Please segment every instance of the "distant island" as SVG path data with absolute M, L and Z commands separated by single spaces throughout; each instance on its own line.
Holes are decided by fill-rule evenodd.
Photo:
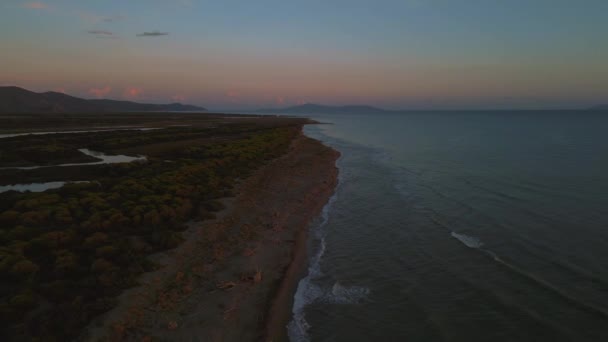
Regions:
M 330 106 L 315 104 L 305 104 L 301 105 L 283 108 L 261 109 L 256 111 L 262 113 L 274 113 L 297 114 L 320 113 L 352 114 L 386 113 L 391 111 L 367 105 L 356 105 L 334 106 Z
M 167 111 L 206 111 L 206 108 L 191 105 L 187 105 L 179 103 L 163 104 L 147 104 L 128 101 L 123 101 L 104 99 L 92 99 L 88 100 L 52 91 L 41 93 L 37 93 L 21 88 L 13 86 L 0 87 L 0 113 L 59 113 L 78 112 L 82 113 L 97 112 L 138 112 Z

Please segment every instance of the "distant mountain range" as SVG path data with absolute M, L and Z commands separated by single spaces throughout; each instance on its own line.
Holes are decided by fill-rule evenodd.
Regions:
M 365 105 L 330 106 L 315 104 L 305 104 L 296 106 L 281 108 L 260 109 L 255 112 L 264 113 L 289 114 L 309 114 L 313 113 L 336 114 L 374 114 L 403 112 L 408 110 L 397 111 L 393 110 L 388 110 L 376 107 Z M 608 111 L 608 104 L 602 104 L 587 108 L 587 110 L 600 111 Z
M 284 108 L 262 109 L 256 112 L 267 113 L 302 114 L 317 113 L 346 114 L 355 114 L 386 113 L 391 111 L 379 108 L 365 105 L 329 106 L 314 104 L 306 104 Z
M 89 100 L 75 97 L 57 92 L 53 92 L 35 93 L 22 88 L 11 86 L 6 87 L 0 87 L 0 113 L 61 113 L 78 112 L 82 113 L 101 112 L 138 112 L 161 111 L 205 111 L 205 108 L 191 105 L 185 105 L 180 103 L 162 104 L 148 104 L 125 101 L 102 99 Z

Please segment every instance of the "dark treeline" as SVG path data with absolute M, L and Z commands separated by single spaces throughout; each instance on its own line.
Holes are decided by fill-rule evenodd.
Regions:
M 95 176 L 86 183 L 71 183 L 59 189 L 38 193 L 0 193 L 0 276 L 2 280 L 0 310 L 5 340 L 37 340 L 62 341 L 74 338 L 91 319 L 112 307 L 116 296 L 124 289 L 136 285 L 137 276 L 143 272 L 153 270 L 156 266 L 146 257 L 153 253 L 175 247 L 179 244 L 187 220 L 213 217 L 213 212 L 223 208 L 217 199 L 231 195 L 235 183 L 266 162 L 284 153 L 299 130 L 299 121 L 287 124 L 273 125 L 239 124 L 223 125 L 212 129 L 180 128 L 142 132 L 107 132 L 91 134 L 64 134 L 51 137 L 29 136 L 0 142 L 0 161 L 9 164 L 53 163 L 53 153 L 35 155 L 37 159 L 32 159 L 30 151 L 48 150 L 52 146 L 59 146 L 69 152 L 85 146 L 105 152 L 131 148 L 150 157 L 147 162 L 92 166 L 85 168 L 84 175 Z M 48 172 L 57 177 L 61 172 Z M 45 173 L 44 168 L 32 172 Z

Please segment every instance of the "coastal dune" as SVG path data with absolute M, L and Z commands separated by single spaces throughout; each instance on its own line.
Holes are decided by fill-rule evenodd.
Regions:
M 227 208 L 219 213 L 216 219 L 191 224 L 185 235 L 186 241 L 177 248 L 155 257 L 161 266 L 159 270 L 143 276 L 138 287 L 126 291 L 121 295 L 115 308 L 93 322 L 81 339 L 99 341 L 152 341 L 161 340 L 184 341 L 278 341 L 286 339 L 286 325 L 290 318 L 292 301 L 297 283 L 305 271 L 308 227 L 334 192 L 338 171 L 335 165 L 339 153 L 316 140 L 306 137 L 300 132 L 285 155 L 271 161 L 241 182 L 236 197 L 223 201 Z

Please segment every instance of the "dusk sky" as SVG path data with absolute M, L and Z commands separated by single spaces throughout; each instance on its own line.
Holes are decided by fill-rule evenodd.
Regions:
M 113 0 L 95 1 L 29 1 L 2 0 L 0 7 L 0 85 L 17 85 L 36 91 L 56 90 L 80 97 L 126 99 L 147 102 L 181 102 L 201 105 L 213 110 L 288 106 L 302 103 L 343 104 L 367 104 L 394 109 L 563 108 L 584 107 L 608 101 L 608 0 L 508 0 L 294 1 Z

